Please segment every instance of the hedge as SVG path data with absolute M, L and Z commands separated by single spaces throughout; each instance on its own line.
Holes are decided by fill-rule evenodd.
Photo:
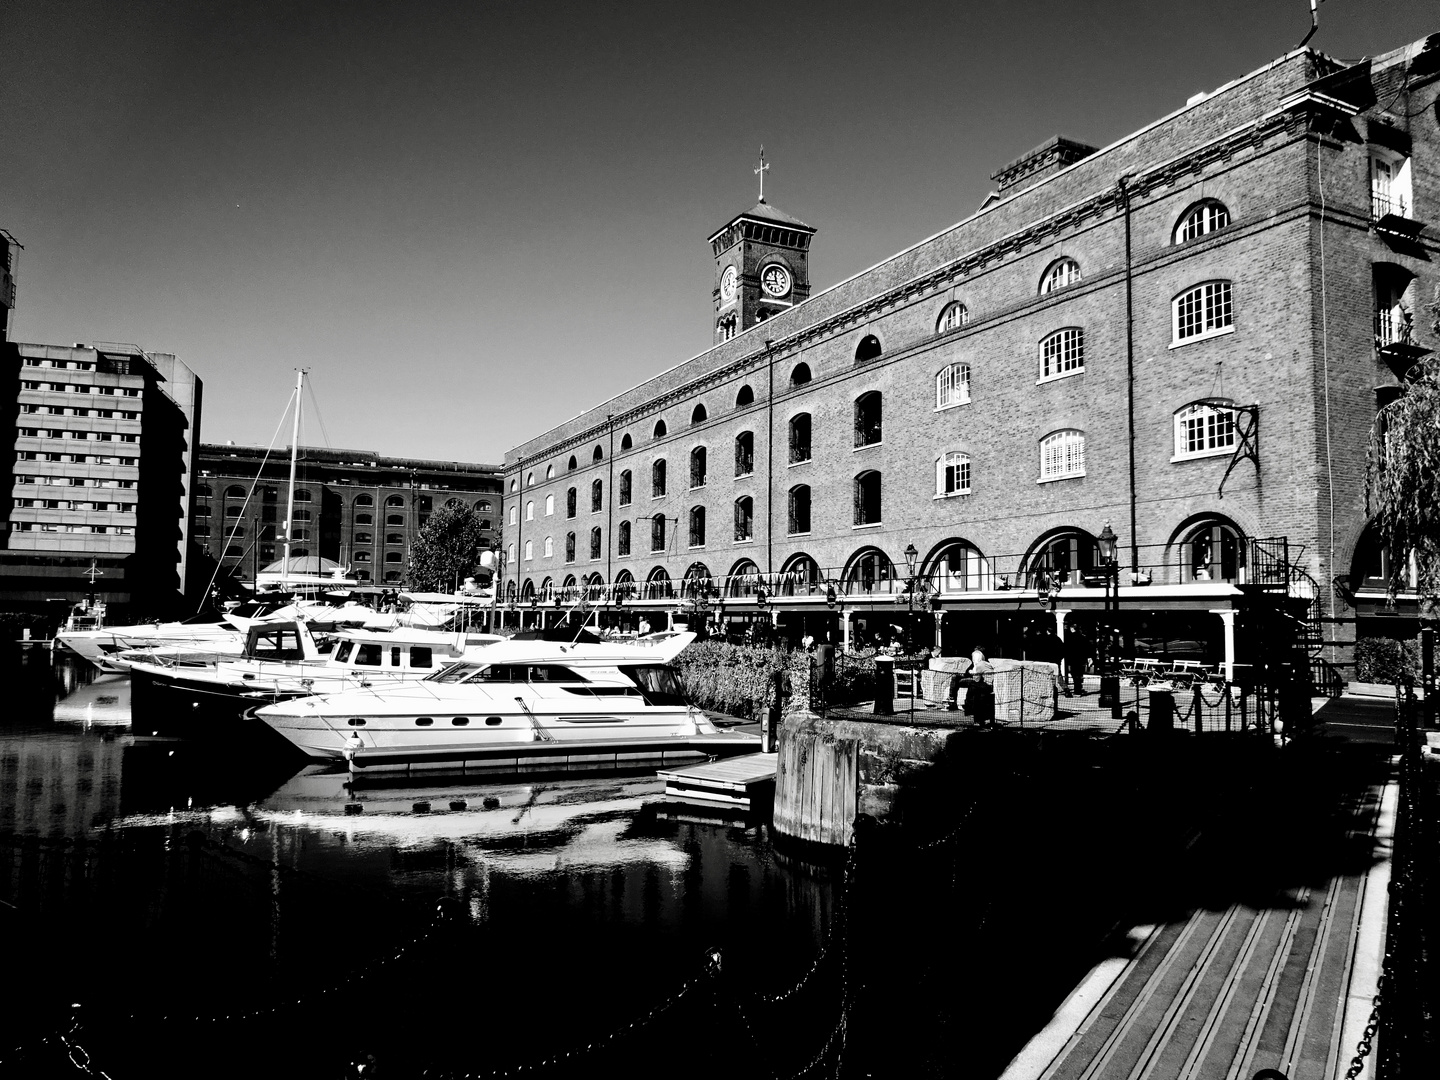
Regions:
M 1421 659 L 1420 650 L 1416 642 L 1385 637 L 1368 637 L 1357 639 L 1355 646 L 1356 679 L 1361 682 L 1381 683 L 1399 685 L 1409 681 L 1418 681 L 1421 674 Z

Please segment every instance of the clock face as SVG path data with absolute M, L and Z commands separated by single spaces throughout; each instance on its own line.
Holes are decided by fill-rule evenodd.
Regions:
M 772 264 L 763 271 L 761 277 L 762 286 L 767 294 L 777 297 L 785 296 L 790 290 L 791 284 L 789 272 L 782 266 L 777 264 Z
M 728 303 L 734 299 L 736 291 L 737 272 L 734 266 L 729 266 L 723 271 L 720 283 L 720 295 L 723 303 Z

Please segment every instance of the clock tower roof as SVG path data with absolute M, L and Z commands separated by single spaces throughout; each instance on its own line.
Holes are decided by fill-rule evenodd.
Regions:
M 762 200 L 749 210 L 734 217 L 708 238 L 709 243 L 713 241 L 740 220 L 753 220 L 771 224 L 776 224 L 814 234 L 817 230 L 792 215 Z

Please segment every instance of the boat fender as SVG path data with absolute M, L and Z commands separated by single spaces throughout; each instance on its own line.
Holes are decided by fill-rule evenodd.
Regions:
M 347 741 L 343 752 L 343 756 L 347 763 L 353 763 L 354 756 L 356 751 L 363 748 L 363 742 L 360 737 L 358 731 L 352 733 Z
M 486 796 L 483 800 L 483 807 L 487 810 L 491 810 L 498 809 L 500 805 L 500 801 L 498 797 L 492 796 Z

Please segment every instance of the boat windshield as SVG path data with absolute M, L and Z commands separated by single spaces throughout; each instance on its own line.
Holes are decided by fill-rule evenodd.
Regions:
M 677 671 L 673 667 L 656 665 L 634 666 L 626 665 L 619 669 L 639 687 L 647 703 L 653 705 L 689 705 Z
M 425 681 L 452 683 L 472 683 L 495 682 L 520 683 L 584 683 L 588 681 L 570 668 L 551 664 L 496 664 L 486 665 L 462 662 L 452 665 L 429 677 Z

